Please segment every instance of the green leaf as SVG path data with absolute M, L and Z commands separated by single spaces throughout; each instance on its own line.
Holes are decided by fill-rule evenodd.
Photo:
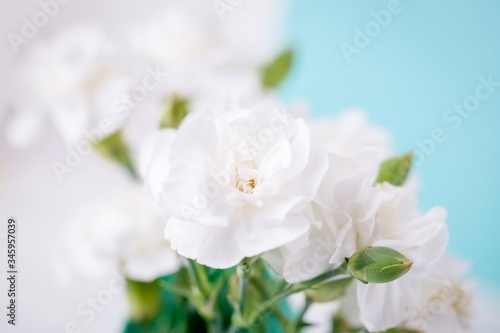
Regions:
M 409 153 L 402 156 L 397 157 L 393 158 L 387 160 L 382 163 L 380 169 L 376 183 L 380 183 L 387 182 L 393 185 L 398 186 L 403 185 L 411 169 L 413 158 L 413 153 Z
M 159 312 L 161 303 L 160 290 L 158 283 L 158 279 L 152 282 L 143 282 L 127 279 L 126 282 L 127 292 L 130 308 L 130 315 L 133 321 L 138 322 L 148 322 L 154 319 Z
M 176 94 L 173 94 L 161 119 L 160 124 L 160 129 L 167 128 L 178 128 L 185 117 L 188 113 L 188 109 L 189 105 L 187 99 L 181 98 Z
M 96 151 L 104 157 L 112 160 L 120 164 L 126 168 L 132 176 L 132 177 L 137 178 L 137 173 L 134 168 L 126 145 L 123 140 L 121 131 L 118 131 L 93 145 Z
M 276 57 L 271 63 L 264 67 L 262 74 L 262 83 L 264 88 L 269 89 L 273 89 L 280 85 L 287 75 L 290 69 L 293 59 L 293 50 L 289 49 L 283 52 Z
M 397 279 L 406 274 L 410 269 L 413 263 L 413 262 L 397 251 L 386 247 L 369 247 L 366 249 L 355 253 L 351 258 L 347 259 L 347 269 L 350 275 L 365 283 L 387 283 Z
M 320 303 L 325 302 L 329 302 L 339 298 L 344 295 L 345 291 L 351 282 L 353 277 L 348 277 L 331 281 L 312 288 L 305 291 L 306 296 L 310 298 L 312 301 Z

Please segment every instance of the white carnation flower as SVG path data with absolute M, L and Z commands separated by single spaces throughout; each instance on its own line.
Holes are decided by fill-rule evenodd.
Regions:
M 436 333 L 470 333 L 475 332 L 474 311 L 474 287 L 472 283 L 463 279 L 464 274 L 468 271 L 468 265 L 454 258 L 445 256 L 432 266 L 427 276 L 422 279 L 412 279 L 413 287 L 420 292 L 417 296 L 418 308 L 397 326 L 397 327 L 417 332 Z M 305 321 L 311 324 L 304 332 L 332 332 L 333 317 L 338 316 L 346 326 L 356 329 L 360 329 L 364 326 L 360 319 L 360 311 L 357 300 L 356 291 L 357 285 L 350 285 L 341 300 L 325 303 L 315 303 L 310 306 L 304 317 Z
M 285 114 L 268 106 L 262 108 L 234 110 L 217 116 L 210 113 L 198 113 L 188 118 L 173 137 L 170 130 L 159 134 L 156 141 L 161 143 L 149 143 L 155 147 L 147 150 L 147 156 L 153 156 L 146 173 L 146 182 L 150 190 L 171 215 L 164 234 L 179 254 L 215 268 L 226 268 L 235 265 L 243 258 L 254 256 L 288 243 L 306 232 L 309 227 L 308 219 L 303 217 L 302 207 L 314 197 L 327 167 L 326 155 L 310 150 L 309 133 L 303 120 Z
M 32 142 L 40 133 L 47 122 L 51 123 L 66 142 L 74 143 L 83 138 L 83 131 L 97 127 L 103 115 L 109 113 L 112 102 L 128 89 L 129 81 L 117 68 L 112 46 L 100 29 L 90 26 L 68 29 L 56 35 L 51 39 L 34 45 L 25 62 L 21 64 L 18 90 L 11 103 L 14 113 L 6 129 L 7 138 L 12 145 L 23 146 Z
M 181 264 L 180 259 L 175 252 L 171 250 L 170 244 L 163 238 L 163 231 L 167 219 L 164 213 L 148 195 L 134 187 L 129 193 L 122 194 L 113 199 L 104 201 L 89 207 L 84 211 L 80 211 L 68 230 L 62 250 L 70 264 L 76 266 L 72 269 L 87 275 L 98 275 L 107 273 L 111 269 L 117 269 L 123 272 L 127 278 L 140 281 L 151 281 L 159 277 L 173 273 L 179 269 Z
M 309 234 L 282 248 L 284 263 L 282 268 L 284 277 L 291 283 L 312 278 L 322 273 L 336 268 L 356 252 L 371 246 L 384 246 L 397 250 L 414 262 L 410 272 L 398 280 L 385 284 L 367 284 L 357 283 L 357 295 L 363 324 L 369 331 L 381 331 L 399 325 L 410 310 L 416 307 L 419 293 L 418 288 L 414 288 L 414 279 L 419 279 L 426 274 L 430 266 L 438 260 L 446 248 L 448 235 L 446 226 L 443 222 L 446 216 L 444 209 L 437 207 L 422 216 L 416 209 L 416 197 L 406 188 L 395 187 L 386 183 L 373 186 L 377 172 L 369 161 L 377 161 L 371 152 L 362 152 L 355 158 L 344 158 L 330 154 L 330 167 L 312 205 L 314 216 Z M 379 306 L 373 306 L 373 300 L 377 300 Z

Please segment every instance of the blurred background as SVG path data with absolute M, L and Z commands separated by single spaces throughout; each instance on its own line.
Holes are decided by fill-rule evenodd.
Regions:
M 291 75 L 279 91 L 281 97 L 289 102 L 304 101 L 315 117 L 328 117 L 348 108 L 363 108 L 372 122 L 388 130 L 392 136 L 397 153 L 417 150 L 421 207 L 426 210 L 435 204 L 448 208 L 450 235 L 449 252 L 468 260 L 479 291 L 479 317 L 485 326 L 500 309 L 500 266 L 495 263 L 495 255 L 500 249 L 497 238 L 500 233 L 499 214 L 495 201 L 500 184 L 498 151 L 500 114 L 500 3 L 493 1 L 384 1 L 244 1 L 221 21 L 211 0 L 178 1 L 212 21 L 233 44 L 259 51 L 255 57 L 263 59 L 291 45 L 297 54 Z M 61 183 L 54 177 L 51 162 L 64 159 L 66 149 L 55 132 L 48 131 L 29 147 L 14 149 L 6 141 L 3 134 L 0 140 L 0 215 L 3 220 L 10 216 L 18 218 L 20 234 L 19 257 L 19 325 L 13 329 L 1 320 L 1 332 L 68 332 L 68 323 L 77 322 L 82 332 L 119 332 L 126 317 L 125 296 L 119 293 L 89 322 L 82 323 L 77 311 L 79 305 L 94 297 L 115 278 L 112 270 L 92 281 L 67 282 L 63 274 L 56 269 L 61 231 L 68 217 L 83 203 L 111 196 L 127 187 L 122 180 L 127 176 L 119 168 L 92 155 Z M 148 21 L 156 12 L 177 1 L 156 1 L 72 0 L 61 6 L 59 11 L 16 55 L 7 37 L 0 39 L 0 102 L 5 101 L 18 72 L 16 68 L 36 42 L 76 24 L 91 23 L 103 26 L 111 38 L 120 41 L 125 39 L 130 27 Z M 23 24 L 22 19 L 40 10 L 40 4 L 34 0 L 11 2 L 1 0 L 0 33 L 5 37 L 11 32 L 19 33 Z M 9 109 L 0 110 L 0 126 L 4 134 Z M 475 99 L 479 85 L 489 96 Z M 6 284 L 2 277 L 0 300 L 5 296 Z M 7 231 L 2 221 L 0 235 Z

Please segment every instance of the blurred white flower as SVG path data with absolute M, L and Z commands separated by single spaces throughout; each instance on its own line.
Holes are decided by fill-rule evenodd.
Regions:
M 172 251 L 169 243 L 163 238 L 163 231 L 167 219 L 164 213 L 147 194 L 134 187 L 127 193 L 123 193 L 109 200 L 105 200 L 78 212 L 68 228 L 64 243 L 61 250 L 65 256 L 64 260 L 71 266 L 71 270 L 84 275 L 96 276 L 108 273 L 112 269 L 116 269 L 122 272 L 128 278 L 140 281 L 151 281 L 157 278 L 177 271 L 181 265 L 180 260 L 176 253 Z
M 180 68 L 186 69 L 187 67 L 196 65 L 202 63 L 208 64 L 218 46 L 217 39 L 217 26 L 207 19 L 207 15 L 197 15 L 193 10 L 189 11 L 185 8 L 181 6 L 171 6 L 160 14 L 150 19 L 142 26 L 135 28 L 131 35 L 131 45 L 136 54 L 146 61 L 151 63 L 158 64 L 167 69 Z
M 51 123 L 66 142 L 75 143 L 83 137 L 83 132 L 96 124 L 101 116 L 109 112 L 113 101 L 128 90 L 129 81 L 118 68 L 113 47 L 100 29 L 92 26 L 85 26 L 66 29 L 47 41 L 33 45 L 27 59 L 21 66 L 18 90 L 11 103 L 14 113 L 8 124 L 6 131 L 9 142 L 16 146 L 23 146 L 32 142 L 40 133 L 47 122 Z
M 309 221 L 298 214 L 299 209 L 314 196 L 327 166 L 326 156 L 311 150 L 308 130 L 302 120 L 285 114 L 271 106 L 236 110 L 218 115 L 205 112 L 193 115 L 183 123 L 174 137 L 169 130 L 159 134 L 157 140 L 160 144 L 152 143 L 155 153 L 151 154 L 152 149 L 148 149 L 148 156 L 153 156 L 145 176 L 148 187 L 171 215 L 164 234 L 179 254 L 215 268 L 226 268 L 235 265 L 243 258 L 253 256 L 280 246 L 307 232 Z
M 413 280 L 422 278 L 427 272 L 430 266 L 438 260 L 447 246 L 447 229 L 444 223 L 446 212 L 440 207 L 434 208 L 423 216 L 416 209 L 416 197 L 408 188 L 396 187 L 386 183 L 373 186 L 377 172 L 372 161 L 378 161 L 372 151 L 364 151 L 351 158 L 330 155 L 328 170 L 312 206 L 314 217 L 309 234 L 287 245 L 281 249 L 284 260 L 283 275 L 290 283 L 308 279 L 337 267 L 356 252 L 371 246 L 385 246 L 397 250 L 414 262 L 411 271 L 402 278 L 387 284 L 367 284 L 357 283 L 357 294 L 362 322 L 369 331 L 381 331 L 399 325 L 410 310 L 415 308 L 419 293 L 418 288 L 414 288 Z M 380 306 L 372 306 L 375 298 Z
M 468 265 L 454 258 L 448 257 L 443 257 L 438 263 L 433 266 L 425 280 L 421 281 L 422 287 L 422 294 L 420 299 L 418 311 L 411 315 L 409 320 L 405 322 L 404 327 L 419 331 L 424 331 L 428 333 L 470 333 L 475 332 L 474 327 L 474 287 L 471 282 L 464 280 L 464 275 L 468 270 Z
M 168 78 L 157 92 L 158 104 L 162 103 L 174 93 L 183 96 L 190 96 L 200 90 L 200 79 L 210 75 L 217 63 L 217 55 L 221 47 L 220 30 L 213 20 L 205 13 L 201 13 L 195 10 L 188 10 L 188 6 L 174 5 L 164 9 L 161 13 L 147 21 L 143 26 L 136 27 L 131 33 L 130 42 L 132 52 L 136 54 L 140 63 L 151 66 L 158 66 L 168 73 Z
M 280 24 L 283 19 L 285 1 L 281 0 L 270 3 L 264 0 L 257 0 L 245 5 L 245 9 L 234 14 L 233 19 L 221 23 L 215 12 L 203 10 L 196 0 L 187 0 L 160 8 L 156 15 L 140 25 L 133 28 L 130 34 L 130 44 L 132 49 L 139 58 L 150 64 L 158 64 L 167 69 L 171 69 L 175 71 L 198 70 L 202 68 L 225 67 L 256 67 L 271 59 L 277 51 L 275 46 L 279 43 L 281 28 Z M 255 26 L 254 15 L 259 15 L 259 24 Z
M 389 134 L 383 129 L 375 126 L 369 122 L 365 113 L 360 110 L 353 109 L 344 111 L 335 117 L 329 118 L 310 119 L 308 123 L 311 133 L 311 138 L 313 146 L 320 147 L 331 153 L 343 156 L 348 155 L 367 148 L 376 149 L 380 151 L 380 158 L 383 159 L 390 157 L 392 153 L 392 146 Z
M 263 95 L 259 67 L 263 59 L 251 61 L 241 61 L 241 43 L 234 38 L 227 36 L 225 31 L 227 27 L 221 25 L 215 13 L 201 11 L 190 3 L 185 3 L 168 6 L 158 15 L 132 31 L 130 40 L 131 48 L 144 65 L 158 66 L 168 73 L 168 77 L 151 95 L 150 99 L 138 106 L 139 110 L 133 113 L 124 133 L 134 145 L 133 150 L 136 150 L 144 138 L 144 134 L 157 129 L 162 115 L 174 95 L 189 101 L 189 112 L 218 108 L 238 107 L 259 100 Z M 275 34 L 269 31 L 270 36 Z

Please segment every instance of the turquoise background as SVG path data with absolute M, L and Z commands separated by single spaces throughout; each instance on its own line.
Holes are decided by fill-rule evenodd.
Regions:
M 347 62 L 340 48 L 342 41 L 354 45 L 355 27 L 364 28 L 366 23 L 374 20 L 370 12 L 386 9 L 390 1 L 367 0 L 361 1 L 312 1 L 296 0 L 291 4 L 286 41 L 297 50 L 297 60 L 290 78 L 281 91 L 286 100 L 306 99 L 316 116 L 332 115 L 347 107 L 360 107 L 367 112 L 372 122 L 386 128 L 392 133 L 397 152 L 402 153 L 416 148 L 416 140 L 430 138 L 434 128 L 442 128 L 448 137 L 417 169 L 422 179 L 421 206 L 426 209 L 434 205 L 444 205 L 449 211 L 448 222 L 451 234 L 449 252 L 473 262 L 472 275 L 500 287 L 500 245 L 499 158 L 500 87 L 487 99 L 481 102 L 478 109 L 455 130 L 442 119 L 445 111 L 474 93 L 480 76 L 487 78 L 491 73 L 495 81 L 500 81 L 500 1 L 400 0 L 401 13 L 392 16 L 391 22 L 372 38 L 370 44 L 352 57 L 351 63 Z

